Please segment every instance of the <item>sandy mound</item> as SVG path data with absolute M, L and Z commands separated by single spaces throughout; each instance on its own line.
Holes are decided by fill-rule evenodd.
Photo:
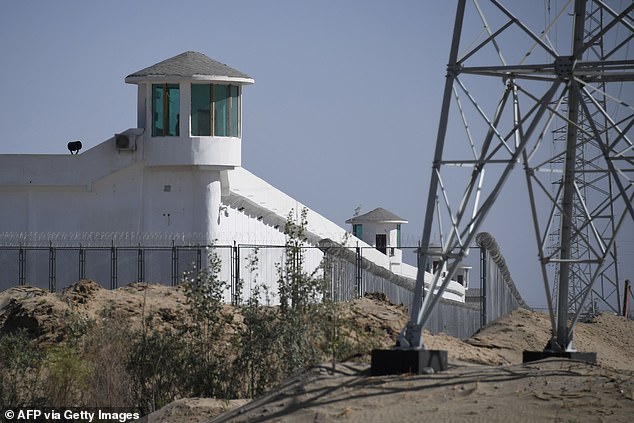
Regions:
M 181 287 L 135 283 L 113 290 L 107 290 L 92 280 L 82 280 L 70 286 L 60 293 L 51 293 L 42 289 L 25 286 L 11 288 L 0 293 L 0 333 L 12 333 L 21 328 L 26 329 L 30 335 L 41 343 L 54 343 L 63 340 L 68 334 L 68 326 L 73 319 L 96 320 L 105 315 L 121 317 L 133 328 L 141 325 L 142 316 L 152 314 L 159 316 L 158 325 L 169 324 L 177 319 L 186 306 L 186 300 Z
M 466 341 L 467 345 L 478 348 L 474 350 L 467 347 L 460 348 L 460 344 L 453 346 L 461 354 L 453 357 L 461 360 L 489 364 L 512 364 L 521 363 L 523 350 L 542 350 L 550 337 L 551 325 L 547 314 L 522 309 L 518 309 L 507 315 L 493 322 Z M 614 369 L 634 370 L 634 321 L 628 320 L 623 317 L 606 313 L 595 318 L 592 322 L 578 323 L 575 329 L 573 346 L 579 351 L 597 352 L 598 365 Z M 483 350 L 487 350 L 500 358 L 496 361 L 481 360 L 470 354 L 477 354 Z M 446 348 L 449 352 L 451 360 L 452 353 L 450 348 Z
M 91 280 L 82 280 L 70 286 L 60 293 L 50 293 L 42 289 L 25 286 L 12 288 L 0 293 L 0 333 L 11 333 L 20 328 L 24 328 L 41 343 L 60 342 L 67 334 L 69 322 L 74 318 L 97 320 L 105 315 L 116 316 L 126 321 L 133 328 L 141 326 L 142 316 L 155 315 L 154 325 L 170 326 L 186 317 L 186 300 L 182 287 L 135 283 L 113 290 L 107 290 Z M 450 361 L 464 361 L 483 364 L 516 364 L 521 362 L 523 350 L 542 350 L 550 335 L 550 324 L 547 314 L 522 309 L 518 309 L 490 324 L 465 342 L 443 334 L 432 336 L 425 332 L 424 344 L 427 349 L 448 349 Z M 407 322 L 408 316 L 405 307 L 392 304 L 376 295 L 340 304 L 339 317 L 342 331 L 351 343 L 367 347 L 363 358 L 358 355 L 350 358 L 367 360 L 370 348 L 388 348 L 394 345 L 397 335 Z M 634 322 L 609 314 L 602 314 L 590 323 L 580 323 L 576 326 L 574 347 L 580 351 L 597 351 L 600 365 L 614 368 L 631 369 L 634 362 Z M 227 312 L 235 312 L 228 305 Z
M 105 289 L 92 280 L 82 280 L 70 286 L 60 293 L 51 293 L 42 289 L 25 286 L 11 288 L 0 293 L 0 333 L 12 333 L 19 329 L 26 329 L 30 335 L 40 343 L 52 343 L 59 342 L 67 337 L 69 324 L 72 319 L 80 319 L 96 321 L 105 316 L 115 316 L 127 322 L 132 329 L 140 327 L 143 316 L 155 315 L 153 323 L 157 327 L 173 325 L 187 318 L 187 301 L 182 286 L 173 287 L 153 284 L 135 283 L 113 290 Z M 353 343 L 366 345 L 368 354 L 372 347 L 388 347 L 394 344 L 397 335 L 407 322 L 406 309 L 376 297 L 359 299 L 342 304 L 338 313 L 343 332 Z M 227 304 L 224 312 L 237 314 L 235 309 Z M 241 317 L 235 314 L 235 320 L 240 321 Z
M 460 422 L 525 422 L 552 421 L 556 422 L 589 421 L 631 422 L 634 414 L 634 374 L 630 372 L 617 372 L 578 362 L 551 359 L 524 365 L 499 366 L 465 365 L 451 367 L 448 371 L 436 374 L 420 376 L 409 375 L 369 377 L 367 365 L 342 364 L 334 374 L 327 368 L 315 368 L 287 382 L 280 388 L 251 403 L 217 417 L 213 422 L 304 422 L 308 421 L 323 422 L 347 421 L 354 422 L 422 421 L 426 420 Z
M 199 423 L 208 421 L 220 414 L 244 405 L 249 400 L 221 400 L 206 398 L 185 398 L 173 402 L 147 416 L 147 421 L 144 417 L 141 421 L 149 423 L 167 422 L 174 423 Z
M 569 420 L 630 421 L 634 411 L 634 322 L 618 316 L 603 314 L 590 323 L 579 323 L 575 331 L 575 347 L 580 351 L 596 351 L 598 356 L 598 366 L 554 360 L 527 365 L 521 364 L 523 350 L 542 350 L 550 335 L 549 316 L 520 308 L 490 324 L 465 342 L 443 334 L 423 336 L 425 348 L 447 350 L 452 368 L 447 372 L 430 376 L 368 377 L 368 359 L 371 348 L 388 348 L 394 345 L 398 333 L 406 324 L 408 317 L 404 307 L 391 304 L 376 295 L 341 304 L 338 310 L 342 334 L 355 346 L 349 359 L 366 363 L 338 365 L 337 372 L 331 374 L 324 368 L 313 369 L 285 382 L 284 386 L 241 408 L 242 414 L 229 414 L 232 419 L 218 421 L 327 421 L 343 419 L 353 421 L 398 421 L 412 418 L 433 417 L 440 420 L 465 421 L 507 420 L 512 421 Z M 187 318 L 185 296 L 182 288 L 136 283 L 114 290 L 106 290 L 95 282 L 83 280 L 56 294 L 32 287 L 15 287 L 0 293 L 0 333 L 11 333 L 23 327 L 41 344 L 52 344 L 67 338 L 73 318 L 97 320 L 106 315 L 118 317 L 133 327 L 141 327 L 142 316 L 155 315 L 154 325 L 167 327 Z M 243 403 L 206 399 L 181 399 L 152 414 L 150 422 L 192 422 L 205 421 Z M 227 305 L 226 312 L 236 312 Z
M 603 314 L 590 323 L 579 323 L 575 331 L 575 347 L 581 351 L 595 351 L 598 355 L 598 365 L 557 359 L 521 364 L 523 350 L 542 350 L 550 335 L 550 323 L 547 314 L 519 309 L 492 323 L 465 342 L 443 334 L 431 336 L 427 333 L 424 338 L 426 349 L 448 349 L 450 370 L 438 374 L 417 376 L 413 375 L 370 377 L 368 364 L 340 363 L 334 372 L 329 366 L 313 368 L 285 382 L 277 389 L 242 407 L 219 416 L 212 422 L 296 422 L 313 421 L 324 422 L 345 421 L 356 422 L 419 421 L 430 418 L 436 421 L 469 422 L 509 421 L 518 422 L 553 421 L 557 422 L 580 421 L 631 422 L 634 412 L 634 322 L 618 316 Z

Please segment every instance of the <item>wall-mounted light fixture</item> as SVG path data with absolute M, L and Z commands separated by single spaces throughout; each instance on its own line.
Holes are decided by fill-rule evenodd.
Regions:
M 74 155 L 78 154 L 79 150 L 81 150 L 82 146 L 82 145 L 81 141 L 72 141 L 67 144 L 67 147 L 71 154 Z

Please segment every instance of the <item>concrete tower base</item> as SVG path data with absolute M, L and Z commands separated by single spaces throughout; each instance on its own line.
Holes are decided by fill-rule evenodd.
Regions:
M 596 364 L 597 356 L 595 352 L 565 352 L 543 351 L 523 351 L 523 363 L 531 362 L 548 358 L 565 358 L 580 361 L 586 362 L 592 364 Z
M 447 350 L 427 350 L 423 349 L 413 350 L 402 350 L 396 349 L 386 350 L 374 349 L 371 355 L 371 375 L 376 376 L 380 375 L 401 374 L 407 373 L 418 374 L 428 373 L 430 368 L 436 371 L 443 371 L 447 369 Z

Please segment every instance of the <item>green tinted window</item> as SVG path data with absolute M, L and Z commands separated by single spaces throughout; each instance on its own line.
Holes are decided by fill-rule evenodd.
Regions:
M 164 133 L 164 94 L 163 90 L 164 86 L 162 85 L 153 84 L 152 87 L 153 120 L 153 125 L 152 136 L 162 136 Z
M 354 236 L 360 239 L 362 239 L 362 224 L 354 224 L 353 227 L 353 232 Z
M 240 87 L 235 85 L 207 84 L 191 84 L 191 136 L 200 136 L 239 137 L 240 125 Z
M 152 103 L 153 123 L 152 136 L 179 136 L 180 105 L 179 84 L 152 84 Z
M 231 102 L 230 115 L 230 136 L 239 137 L 238 129 L 239 127 L 239 121 L 238 119 L 240 106 L 239 101 L 239 87 L 231 85 L 230 88 L 230 98 Z
M 215 126 L 214 133 L 217 136 L 229 136 L 228 129 L 228 125 L 229 109 L 228 86 L 224 85 L 214 85 L 214 103 L 215 107 L 214 122 Z
M 191 124 L 191 134 L 194 136 L 211 136 L 211 112 L 210 114 L 212 100 L 211 97 L 211 90 L 209 84 L 192 84 L 191 103 L 191 111 L 192 115 Z
M 166 135 L 171 136 L 179 136 L 180 116 L 180 101 L 179 84 L 167 84 L 168 100 L 169 105 L 168 108 L 168 127 Z

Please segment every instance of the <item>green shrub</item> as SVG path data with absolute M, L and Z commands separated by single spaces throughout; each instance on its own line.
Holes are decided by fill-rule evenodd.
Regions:
M 189 370 L 185 363 L 185 357 L 187 346 L 182 337 L 171 329 L 160 331 L 151 326 L 145 329 L 142 333 L 138 333 L 131 344 L 126 366 L 130 376 L 132 395 L 138 409 L 144 414 L 152 412 L 181 396 L 187 396 L 187 392 L 183 387 L 183 376 Z
M 209 254 L 207 267 L 196 272 L 186 275 L 183 284 L 191 318 L 191 323 L 183 327 L 182 335 L 187 345 L 185 356 L 188 372 L 184 381 L 184 388 L 194 396 L 200 396 L 226 398 L 231 395 L 231 372 L 232 364 L 229 355 L 229 345 L 222 345 L 223 341 L 227 338 L 226 334 L 233 332 L 233 315 L 224 312 L 224 292 L 229 286 L 227 282 L 220 279 L 221 261 L 219 257 L 212 249 Z
M 224 304 L 224 295 L 230 285 L 220 277 L 221 261 L 211 246 L 207 266 L 184 275 L 182 286 L 187 302 L 183 315 L 170 321 L 171 325 L 157 324 L 160 314 L 146 313 L 144 297 L 141 328 L 133 331 L 110 304 L 104 306 L 96 322 L 78 312 L 70 302 L 67 316 L 66 341 L 44 353 L 32 343 L 24 332 L 0 337 L 0 405 L 22 406 L 47 405 L 55 407 L 135 407 L 145 415 L 181 397 L 245 398 L 258 396 L 298 370 L 331 358 L 334 362 L 355 353 L 361 347 L 348 336 L 354 329 L 338 304 L 325 289 L 322 267 L 311 273 L 305 270 L 307 210 L 303 209 L 297 218 L 291 209 L 285 227 L 286 240 L 283 260 L 276 264 L 278 291 L 269 293 L 267 281 L 258 281 L 258 249 L 249 256 L 247 268 L 254 287 L 247 300 L 242 299 L 242 280 L 236 288 L 233 311 Z M 278 294 L 280 307 L 271 307 L 270 294 Z
M 282 371 L 278 353 L 281 349 L 279 331 L 278 315 L 274 308 L 265 306 L 261 303 L 262 296 L 261 289 L 266 293 L 266 289 L 256 284 L 251 295 L 240 309 L 243 317 L 243 324 L 238 328 L 235 343 L 238 347 L 239 351 L 236 361 L 236 369 L 238 374 L 234 375 L 233 380 L 245 382 L 240 386 L 235 386 L 234 390 L 244 396 L 252 398 L 262 394 L 280 381 Z
M 126 365 L 130 351 L 130 343 L 135 337 L 124 318 L 114 312 L 109 305 L 99 312 L 102 320 L 87 335 L 83 355 L 93 369 L 89 385 L 87 405 L 91 407 L 132 407 L 136 405 L 133 400 L 132 389 L 133 382 Z
M 92 372 L 91 366 L 77 350 L 68 344 L 61 344 L 54 347 L 48 352 L 44 363 L 46 371 L 46 376 L 45 391 L 47 406 L 52 407 L 72 407 L 85 406 L 87 399 L 85 395 L 88 389 Z
M 28 337 L 26 329 L 12 334 L 0 335 L 0 408 L 12 407 L 17 408 L 31 406 L 43 406 L 43 399 L 41 395 L 42 383 L 42 369 L 45 355 Z

